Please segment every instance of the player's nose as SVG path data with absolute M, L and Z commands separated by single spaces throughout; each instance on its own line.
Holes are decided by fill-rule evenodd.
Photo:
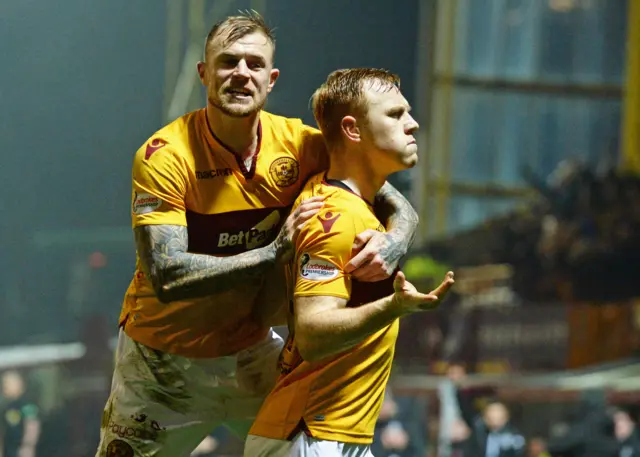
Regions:
M 408 135 L 412 135 L 413 134 L 419 129 L 419 125 L 417 121 L 412 117 L 410 116 L 409 122 L 406 124 L 405 131 Z
M 245 60 L 241 59 L 235 67 L 234 76 L 248 78 L 249 76 L 249 69 L 247 64 Z

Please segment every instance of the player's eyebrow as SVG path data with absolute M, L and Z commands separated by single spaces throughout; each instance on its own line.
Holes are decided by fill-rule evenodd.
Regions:
M 391 107 L 386 111 L 388 115 L 391 115 L 402 114 L 405 112 L 410 112 L 411 110 L 411 106 L 407 104 L 399 104 Z
M 258 54 L 246 53 L 241 53 L 223 52 L 217 57 L 222 60 L 235 59 L 240 59 L 244 56 L 247 60 L 258 61 L 261 63 L 266 63 L 266 60 L 264 56 Z

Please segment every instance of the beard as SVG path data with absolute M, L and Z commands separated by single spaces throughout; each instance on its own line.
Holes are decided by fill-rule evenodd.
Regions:
M 245 104 L 236 104 L 226 103 L 221 96 L 216 95 L 214 96 L 209 96 L 208 101 L 210 104 L 229 117 L 240 118 L 248 117 L 259 112 L 264 106 L 266 102 L 266 97 L 259 101 L 252 100 L 251 103 Z

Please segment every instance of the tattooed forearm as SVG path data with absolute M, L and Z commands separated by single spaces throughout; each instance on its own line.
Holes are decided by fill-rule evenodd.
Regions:
M 163 303 L 190 298 L 201 297 L 233 289 L 239 286 L 259 282 L 267 271 L 276 264 L 276 246 L 271 245 L 230 257 L 217 257 L 186 252 L 188 245 L 187 227 L 168 225 L 153 225 L 135 228 L 135 239 L 143 270 L 150 279 L 158 297 Z
M 387 246 L 381 250 L 380 254 L 384 258 L 398 259 L 406 253 L 414 240 L 418 223 L 418 215 L 411 205 L 403 195 L 389 183 L 385 182 L 384 186 L 380 189 L 376 195 L 375 204 L 375 210 L 378 217 L 384 222 L 388 232 L 387 235 L 389 242 Z

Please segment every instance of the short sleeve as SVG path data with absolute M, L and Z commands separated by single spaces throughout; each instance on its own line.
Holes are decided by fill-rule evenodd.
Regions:
M 151 140 L 136 153 L 134 160 L 132 177 L 133 185 L 131 214 L 133 227 L 162 224 L 186 226 L 186 209 L 185 202 L 186 198 L 189 169 L 186 161 L 175 152 L 171 145 L 161 139 L 156 139 Z
M 318 130 L 309 126 L 302 124 L 299 139 L 299 158 L 301 165 L 301 173 L 303 181 L 310 177 L 328 169 L 329 165 L 329 157 L 322 133 Z
M 296 258 L 294 265 L 294 296 L 316 296 L 320 295 L 333 296 L 349 299 L 351 294 L 351 276 L 344 272 L 344 267 L 351 258 L 352 247 L 356 234 L 356 225 L 350 213 L 333 210 L 321 212 L 305 226 L 297 239 Z

